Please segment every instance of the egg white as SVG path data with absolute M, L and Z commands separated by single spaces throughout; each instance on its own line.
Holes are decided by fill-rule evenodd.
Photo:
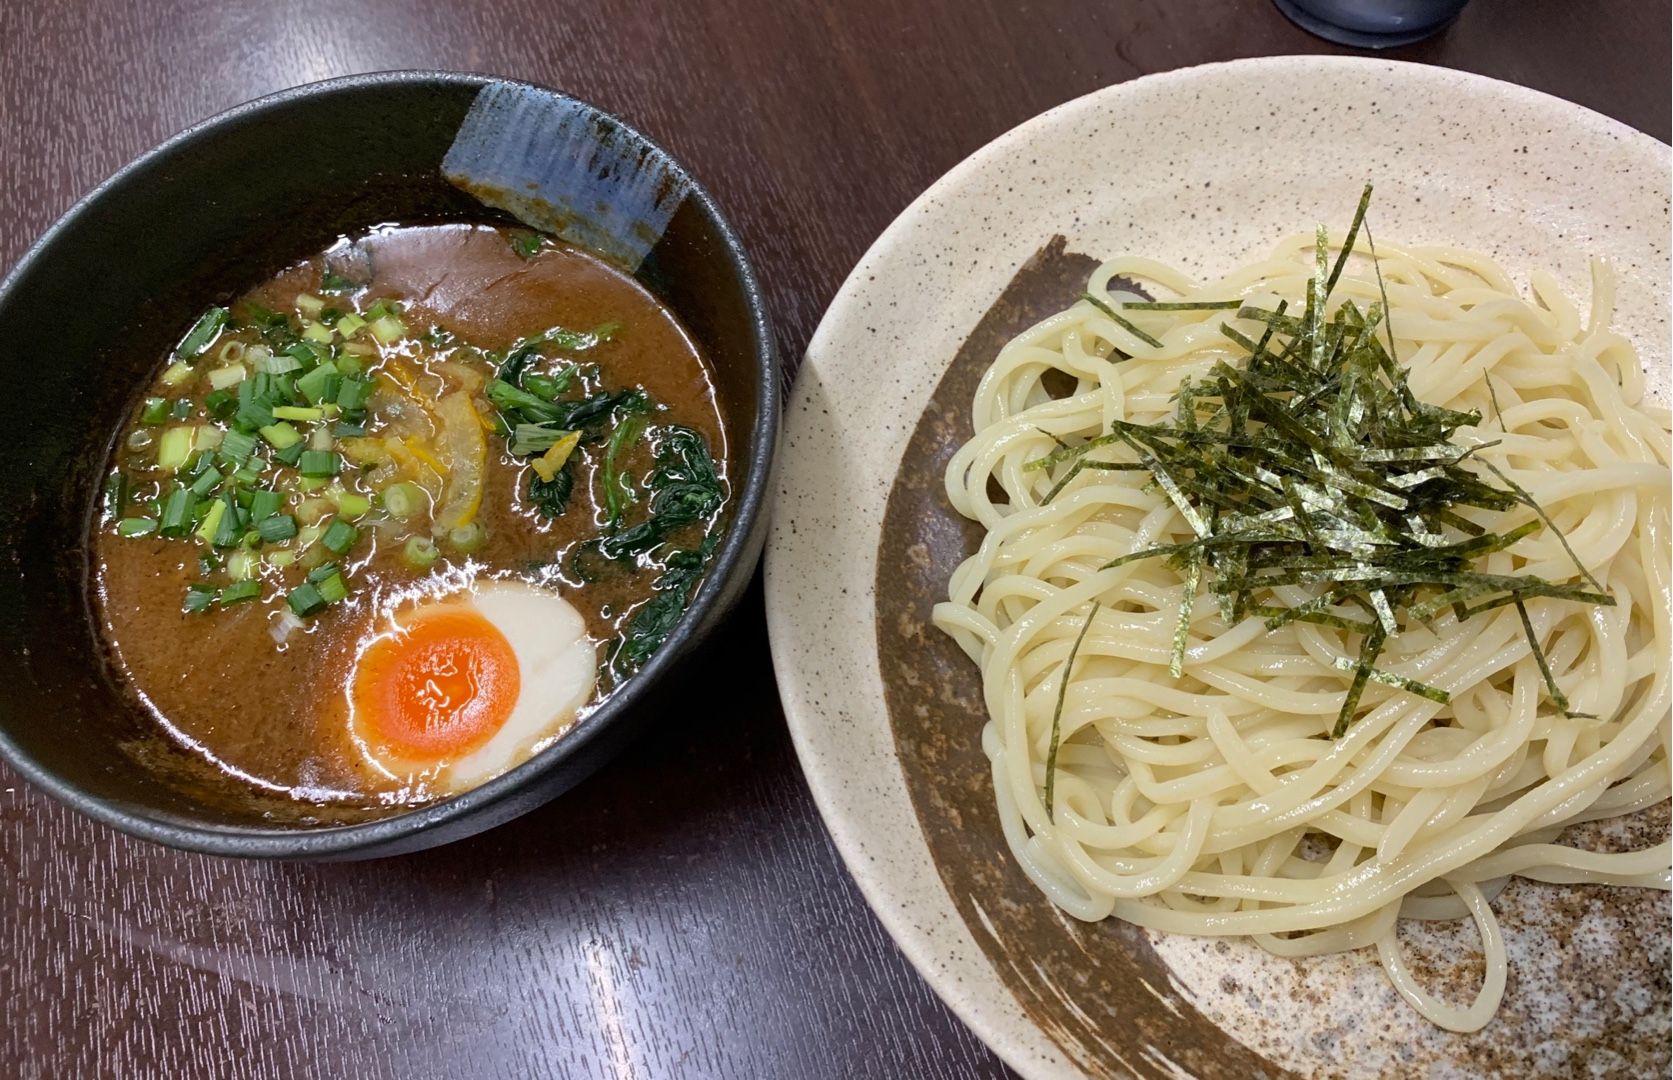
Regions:
M 422 780 L 437 794 L 457 794 L 477 786 L 519 764 L 547 740 L 563 731 L 592 696 L 597 676 L 597 651 L 581 614 L 558 594 L 519 582 L 482 582 L 464 594 L 450 594 L 425 603 L 463 604 L 474 608 L 503 634 L 515 657 L 520 682 L 517 700 L 504 724 L 485 744 L 461 758 L 428 760 L 392 755 L 355 729 L 354 738 L 370 762 L 392 778 L 416 782 Z

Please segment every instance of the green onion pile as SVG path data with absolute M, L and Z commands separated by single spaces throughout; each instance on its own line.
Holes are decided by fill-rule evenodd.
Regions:
M 1330 297 L 1362 229 L 1372 190 L 1367 184 L 1343 246 L 1332 265 L 1325 231 L 1317 231 L 1315 270 L 1299 315 L 1291 315 L 1287 300 L 1268 310 L 1228 301 L 1122 304 L 1125 311 L 1226 309 L 1265 326 L 1257 341 L 1224 323 L 1219 329 L 1247 355 L 1241 363 L 1218 362 L 1205 380 L 1182 384 L 1173 421 L 1149 426 L 1116 421 L 1108 433 L 1027 463 L 1027 470 L 1047 470 L 1072 461 L 1045 497 L 1048 503 L 1082 470 L 1146 470 L 1195 533 L 1194 539 L 1132 552 L 1105 565 L 1165 557 L 1184 579 L 1171 657 L 1173 677 L 1181 677 L 1191 610 L 1202 588 L 1215 595 L 1226 627 L 1248 616 L 1263 617 L 1269 631 L 1297 621 L 1328 625 L 1360 636 L 1358 659 L 1341 662 L 1354 676 L 1331 733 L 1340 738 L 1353 722 L 1366 684 L 1372 680 L 1444 704 L 1447 692 L 1375 667 L 1389 637 L 1450 609 L 1458 620 L 1514 604 L 1552 702 L 1570 716 L 1569 703 L 1556 683 L 1525 606 L 1528 599 L 1545 596 L 1601 606 L 1614 604 L 1530 494 L 1474 452 L 1452 441 L 1459 427 L 1481 425 L 1480 413 L 1448 410 L 1416 399 L 1394 354 L 1386 294 L 1363 311 L 1350 299 L 1330 311 Z M 1477 559 L 1515 544 L 1543 526 L 1555 532 L 1589 589 L 1526 575 L 1494 575 L 1471 569 Z M 1489 531 L 1458 512 L 1463 507 L 1505 512 L 1520 505 L 1532 509 L 1535 519 L 1503 532 Z M 1311 586 L 1313 599 L 1298 605 L 1279 604 L 1271 589 L 1288 585 Z M 1086 298 L 1141 339 L 1160 344 L 1106 304 L 1090 295 Z M 1120 447 L 1129 460 L 1100 460 L 1094 451 Z
M 182 606 L 191 613 L 260 599 L 260 569 L 292 565 L 299 549 L 310 549 L 307 578 L 285 595 L 290 609 L 298 617 L 311 615 L 348 594 L 343 574 L 334 559 L 348 555 L 361 538 L 356 521 L 373 510 L 373 499 L 348 483 L 337 440 L 365 435 L 366 408 L 375 384 L 364 368 L 375 348 L 347 344 L 362 329 L 382 344 L 399 340 L 405 332 L 395 305 L 383 300 L 361 315 L 346 301 L 331 302 L 303 294 L 297 318 L 245 303 L 241 320 L 233 321 L 225 307 L 210 307 L 183 338 L 159 381 L 167 395 L 145 399 L 139 412 L 140 429 L 129 436 L 126 466 L 115 469 L 108 480 L 106 508 L 119 536 L 190 540 L 199 547 L 198 580 L 189 585 Z M 237 333 L 247 340 L 226 339 L 213 367 L 203 361 L 223 334 Z

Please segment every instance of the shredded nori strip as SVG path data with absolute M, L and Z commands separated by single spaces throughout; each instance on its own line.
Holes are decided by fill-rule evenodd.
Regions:
M 1460 620 L 1514 603 L 1552 704 L 1573 717 L 1525 608 L 1525 601 L 1538 596 L 1601 606 L 1615 603 L 1532 496 L 1493 463 L 1470 456 L 1491 443 L 1463 446 L 1453 441 L 1459 427 L 1481 427 L 1482 416 L 1418 401 L 1395 355 L 1386 286 L 1377 267 L 1380 299 L 1363 311 L 1350 300 L 1330 311 L 1330 298 L 1361 232 L 1375 268 L 1375 249 L 1366 215 L 1373 187 L 1367 183 L 1336 259 L 1322 228 L 1316 236 L 1313 271 L 1301 316 L 1288 315 L 1288 300 L 1269 311 L 1232 300 L 1122 304 L 1135 311 L 1222 310 L 1265 327 L 1258 341 L 1227 322 L 1219 330 L 1248 355 L 1239 364 L 1217 363 L 1205 378 L 1181 383 L 1173 419 L 1149 426 L 1115 421 L 1108 432 L 1072 446 L 1055 437 L 1056 450 L 1023 466 L 1026 471 L 1047 471 L 1069 462 L 1041 502 L 1048 503 L 1086 470 L 1145 470 L 1191 528 L 1196 538 L 1127 554 L 1105 564 L 1105 570 L 1148 558 L 1165 558 L 1185 579 L 1169 663 L 1174 678 L 1182 675 L 1191 610 L 1200 588 L 1212 592 L 1228 625 L 1246 616 L 1262 618 L 1270 631 L 1295 621 L 1330 626 L 1360 637 L 1358 659 L 1341 658 L 1336 665 L 1354 675 L 1330 735 L 1340 738 L 1353 723 L 1365 686 L 1373 681 L 1445 705 L 1447 692 L 1375 667 L 1384 645 L 1409 622 L 1426 623 L 1449 607 Z M 1477 559 L 1510 546 L 1542 528 L 1555 535 L 1589 589 L 1525 574 L 1487 574 L 1472 568 Z M 1514 512 L 1522 506 L 1536 518 L 1497 532 L 1459 511 Z M 1160 344 L 1094 296 L 1083 297 L 1142 342 Z M 1305 603 L 1285 605 L 1269 590 L 1289 584 L 1317 590 Z M 1047 793 L 1049 815 L 1058 726 L 1054 715 Z M 1490 380 L 1487 389 L 1497 416 L 1498 398 Z
M 1226 300 L 1224 301 L 1161 302 L 1134 301 L 1130 302 L 1123 302 L 1121 306 L 1123 310 L 1149 311 L 1178 311 L 1235 309 L 1241 306 L 1241 300 Z
M 1101 602 L 1094 601 L 1066 659 L 1054 709 L 1046 765 L 1045 808 L 1048 819 L 1054 819 L 1054 804 L 1056 764 L 1060 742 L 1060 723 L 1072 670 L 1080 648 L 1101 606 Z
M 1085 293 L 1082 298 L 1089 302 L 1118 325 L 1140 340 L 1153 347 L 1161 348 L 1161 342 L 1142 330 L 1122 316 L 1101 299 L 1089 293 Z

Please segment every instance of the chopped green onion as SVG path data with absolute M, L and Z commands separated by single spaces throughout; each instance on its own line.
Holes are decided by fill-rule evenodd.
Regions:
M 354 411 L 365 407 L 374 387 L 373 381 L 365 378 L 346 378 L 341 382 L 336 395 L 336 402 L 344 411 Z
M 199 355 L 212 344 L 227 320 L 227 309 L 216 306 L 207 310 L 177 346 L 176 356 L 182 359 L 190 359 Z
M 272 422 L 270 410 L 272 405 L 279 403 L 273 387 L 273 377 L 258 372 L 253 376 L 239 382 L 234 390 L 238 404 L 237 419 L 250 429 L 266 425 Z
M 320 408 L 296 406 L 276 406 L 272 411 L 277 420 L 311 422 L 320 420 L 323 415 Z
M 382 491 L 382 500 L 384 509 L 393 519 L 404 520 L 411 516 L 418 507 L 423 494 L 416 484 L 404 481 L 391 484 Z
M 190 491 L 182 485 L 175 485 L 167 496 L 163 498 L 159 517 L 158 534 L 165 537 L 175 537 L 184 536 L 192 523 L 196 502 Z
M 242 364 L 232 364 L 227 366 L 214 369 L 209 372 L 207 378 L 212 389 L 219 390 L 225 390 L 235 386 L 244 381 L 248 373 Z
M 270 543 L 281 542 L 297 536 L 298 530 L 295 518 L 288 514 L 273 514 L 257 521 L 256 529 L 262 541 Z
M 347 585 L 340 571 L 335 570 L 330 574 L 324 577 L 314 584 L 322 600 L 328 604 L 340 601 L 348 595 Z
M 462 553 L 469 553 L 480 547 L 486 537 L 485 531 L 479 523 L 473 522 L 452 529 L 448 534 L 448 540 L 451 546 Z
M 308 450 L 301 454 L 297 466 L 303 477 L 312 478 L 327 478 L 337 475 L 341 468 L 341 458 L 336 452 Z
M 328 451 L 334 446 L 334 437 L 330 429 L 324 426 L 316 427 L 311 433 L 309 440 L 309 449 L 316 451 Z
M 231 605 L 256 599 L 260 596 L 262 586 L 259 581 L 251 580 L 242 580 L 222 588 L 219 592 L 217 598 L 219 603 L 223 608 Z
M 273 456 L 276 462 L 295 468 L 302 454 L 306 449 L 306 444 L 299 438 L 295 443 L 281 450 L 275 451 Z
M 351 312 L 343 315 L 335 325 L 336 331 L 346 338 L 352 337 L 367 325 L 366 320 Z
M 157 532 L 158 524 L 156 519 L 148 517 L 129 517 L 121 520 L 117 523 L 117 535 L 127 538 L 142 537 Z
M 185 464 L 192 452 L 196 428 L 184 426 L 171 428 L 164 432 L 159 443 L 157 455 L 157 464 L 159 468 L 169 471 L 175 471 Z
M 227 512 L 227 506 L 224 501 L 217 499 L 209 503 L 207 512 L 195 531 L 195 535 L 200 539 L 206 542 L 212 542 L 219 532 L 223 520 Z
M 129 487 L 126 474 L 121 469 L 114 469 L 107 479 L 105 486 L 105 496 L 104 507 L 105 513 L 111 516 L 121 515 L 127 508 L 129 493 Z
M 293 613 L 300 617 L 309 616 L 326 607 L 326 602 L 316 587 L 311 583 L 305 582 L 289 592 L 286 597 L 286 601 Z
M 293 426 L 285 422 L 281 421 L 260 428 L 259 432 L 263 439 L 277 450 L 282 451 L 299 444 L 301 440 L 301 435 Z
M 290 566 L 297 560 L 294 552 L 282 549 L 269 552 L 264 558 L 268 564 L 276 568 L 284 568 Z
M 305 524 L 312 525 L 317 523 L 331 512 L 333 504 L 329 499 L 322 497 L 310 497 L 302 500 L 297 509 L 297 515 Z
M 327 492 L 328 497 L 334 502 L 340 514 L 348 518 L 358 518 L 368 513 L 371 508 L 371 500 L 365 496 L 339 487 L 335 487 Z
M 401 320 L 393 316 L 383 316 L 370 322 L 370 332 L 381 344 L 392 345 L 400 341 L 406 335 L 406 329 Z
M 198 426 L 194 444 L 201 451 L 213 451 L 221 445 L 226 433 L 224 429 L 214 425 L 204 424 Z
M 238 545 L 243 539 L 247 522 L 247 516 L 242 509 L 237 506 L 235 498 L 230 492 L 222 492 L 221 501 L 226 508 L 218 529 L 212 539 L 213 546 L 223 548 Z
M 192 377 L 193 371 L 191 366 L 183 362 L 175 362 L 165 369 L 160 379 L 167 386 L 178 386 Z
M 270 426 L 275 422 L 269 407 L 261 402 L 253 401 L 240 401 L 232 421 L 239 430 L 254 431 Z
M 334 362 L 329 360 L 321 363 L 297 380 L 297 389 L 309 402 L 318 405 L 333 399 L 341 380 L 338 368 Z
M 287 352 L 283 354 L 271 355 L 259 358 L 255 362 L 255 366 L 258 372 L 271 375 L 280 375 L 303 369 L 303 361 Z
M 280 492 L 269 489 L 257 489 L 251 493 L 249 507 L 250 519 L 258 523 L 278 513 L 284 502 L 284 497 Z
M 221 483 L 224 477 L 221 472 L 211 467 L 197 475 L 189 487 L 192 494 L 200 498 L 207 495 Z
M 241 467 L 249 460 L 256 447 L 256 441 L 254 437 L 246 433 L 233 430 L 225 432 L 218 451 L 220 458 L 227 463 Z
M 403 559 L 409 567 L 416 570 L 428 569 L 435 564 L 439 557 L 439 551 L 433 540 L 427 537 L 417 536 L 410 538 L 403 547 Z
M 253 577 L 260 561 L 258 556 L 248 550 L 238 550 L 228 557 L 226 567 L 228 576 L 235 581 L 244 581 Z
M 237 396 L 225 390 L 215 390 L 204 397 L 204 404 L 207 412 L 212 416 L 221 420 L 230 419 L 236 412 L 238 408 Z
M 295 306 L 300 313 L 308 318 L 317 319 L 324 307 L 324 301 L 319 297 L 306 293 L 299 293 L 295 299 Z
M 302 333 L 305 339 L 324 344 L 330 344 L 336 335 L 333 329 L 317 322 L 312 322 L 307 324 Z
M 169 413 L 174 419 L 183 420 L 189 417 L 194 410 L 194 403 L 188 398 L 181 398 L 174 401 Z
M 144 400 L 140 416 L 141 423 L 149 425 L 158 425 L 166 422 L 169 417 L 170 403 L 168 399 L 159 397 L 151 397 Z
M 335 554 L 345 554 L 359 538 L 359 530 L 352 524 L 342 518 L 336 518 L 329 523 L 321 537 L 321 543 L 328 550 Z
M 207 610 L 212 603 L 216 595 L 216 590 L 207 586 L 195 583 L 188 586 L 185 599 L 183 603 L 183 610 L 188 613 L 195 613 Z
M 243 531 L 243 514 L 231 493 L 224 493 L 215 505 L 224 508 L 218 518 L 217 525 L 209 539 L 214 547 L 221 548 L 236 546 L 240 541 Z

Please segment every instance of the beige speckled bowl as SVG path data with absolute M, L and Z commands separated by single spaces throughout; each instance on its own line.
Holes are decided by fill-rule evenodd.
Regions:
M 1385 1076 L 1666 1075 L 1668 1066 L 1668 902 L 1663 892 L 1515 884 L 1497 904 L 1512 953 L 1512 985 L 1499 1018 L 1474 1037 L 1437 1031 L 1400 1003 L 1367 953 L 1298 961 L 1272 959 L 1246 943 L 1144 933 L 1114 921 L 1087 927 L 1056 913 L 1012 865 L 1000 836 L 978 736 L 984 719 L 975 671 L 925 620 L 974 537 L 939 494 L 943 462 L 967 431 L 973 380 L 1007 336 L 1072 300 L 1095 256 L 1136 251 L 1209 276 L 1322 219 L 1343 226 L 1367 177 L 1377 184 L 1373 219 L 1379 238 L 1451 244 L 1491 253 L 1515 275 L 1549 267 L 1583 304 L 1590 255 L 1609 257 L 1621 272 L 1618 325 L 1637 342 L 1655 392 L 1666 400 L 1668 376 L 1669 147 L 1596 114 L 1537 92 L 1451 71 L 1371 59 L 1291 57 L 1214 65 L 1140 79 L 1068 103 L 1004 135 L 949 173 L 896 219 L 852 273 L 813 339 L 789 409 L 776 519 L 767 557 L 767 601 L 775 663 L 793 735 L 816 800 L 852 873 L 896 941 L 949 1005 L 1024 1075 Z M 1402 935 L 1415 960 L 1456 993 L 1480 976 L 1473 930 L 1434 923 Z M 1651 838 L 1668 827 L 1665 807 L 1633 826 Z

